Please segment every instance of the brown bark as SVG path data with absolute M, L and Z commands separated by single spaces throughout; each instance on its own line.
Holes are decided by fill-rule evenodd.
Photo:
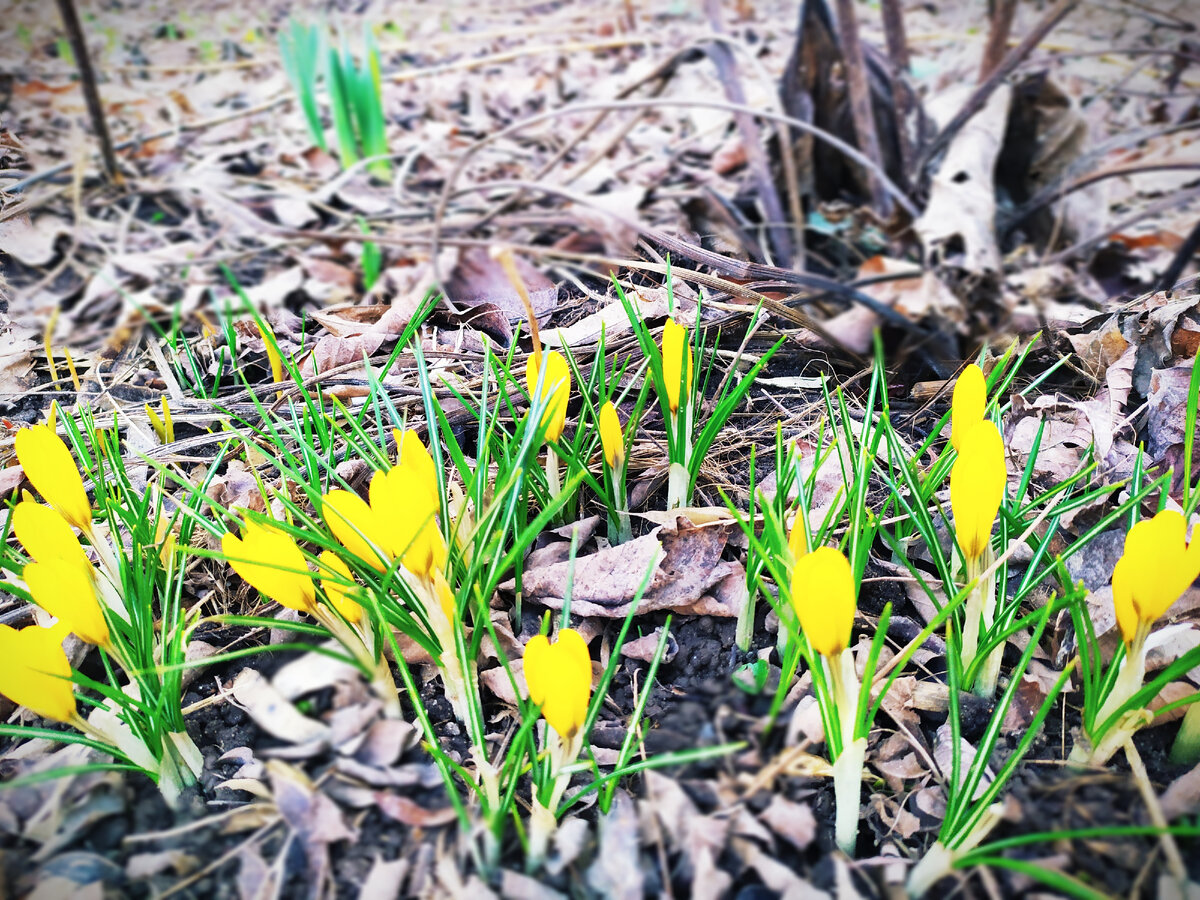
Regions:
M 847 71 L 847 81 L 850 95 L 852 116 L 860 150 L 879 168 L 883 169 L 882 156 L 874 119 L 866 67 L 853 0 L 837 0 L 836 5 L 839 32 L 841 36 L 843 55 Z M 874 208 L 885 218 L 891 215 L 892 208 L 891 198 L 883 189 L 877 178 L 868 173 Z

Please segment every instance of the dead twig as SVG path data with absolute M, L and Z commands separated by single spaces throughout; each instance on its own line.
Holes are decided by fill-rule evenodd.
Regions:
M 1015 0 L 992 0 L 989 32 L 977 80 L 983 83 L 1002 61 L 1006 51 L 1017 4 Z
M 873 112 L 865 62 L 853 0 L 836 0 L 837 16 L 846 69 L 852 117 L 859 146 L 873 163 L 876 170 L 882 170 L 882 156 Z M 892 206 L 890 198 L 874 173 L 869 171 L 868 176 L 874 208 L 886 219 L 891 216 Z
M 57 0 L 57 4 L 70 41 L 79 71 L 81 87 L 90 117 L 99 143 L 107 177 L 114 184 L 120 185 L 123 179 L 119 169 L 98 90 L 95 72 L 92 65 L 86 41 L 73 0 Z

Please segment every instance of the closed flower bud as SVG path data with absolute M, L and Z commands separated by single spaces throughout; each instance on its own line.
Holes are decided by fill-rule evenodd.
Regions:
M 419 577 L 430 579 L 433 569 L 445 567 L 447 549 L 435 517 L 439 510 L 436 493 L 429 490 L 428 473 L 421 472 L 419 466 L 399 465 L 384 473 L 376 473 L 371 482 L 369 491 L 371 509 L 377 511 L 387 551 L 395 557 L 401 557 L 405 568 Z
M 849 644 L 856 607 L 854 577 L 847 558 L 835 548 L 822 546 L 800 557 L 793 568 L 791 587 L 791 600 L 801 629 L 814 651 L 830 659 L 837 657 Z
M 950 493 L 955 533 L 966 560 L 976 560 L 989 544 L 993 523 L 1002 501 L 1006 482 L 1005 453 L 1002 439 L 996 426 L 990 420 L 981 420 L 965 435 L 951 474 Z
M 625 454 L 624 439 L 617 411 L 611 401 L 606 401 L 601 408 L 599 414 L 599 431 L 606 464 L 611 469 L 615 470 L 624 462 Z
M 16 454 L 27 478 L 47 502 L 72 525 L 85 531 L 91 528 L 91 509 L 79 470 L 67 446 L 48 425 L 39 425 L 18 430 L 15 440 Z
M 982 371 L 975 363 L 966 367 L 956 381 L 952 397 L 952 422 L 951 443 L 955 450 L 961 453 L 963 440 L 972 427 L 984 418 L 987 396 L 986 382 Z
M 686 380 L 682 376 L 682 368 L 684 356 L 684 347 L 687 342 L 687 329 L 668 318 L 664 328 L 662 343 L 662 357 L 663 373 L 669 409 L 674 414 L 680 406 L 681 386 L 685 396 L 691 392 L 694 372 L 692 347 L 688 343 L 686 351 Z
M 542 396 L 544 400 L 544 411 L 541 424 L 545 429 L 545 440 L 552 443 L 557 442 L 563 433 L 571 388 L 570 371 L 565 358 L 557 351 L 552 350 L 544 354 L 543 358 L 546 371 L 542 381 Z M 534 355 L 530 355 L 526 365 L 526 384 L 531 397 L 535 394 L 539 378 L 539 367 Z
M 301 551 L 292 537 L 276 528 L 248 521 L 240 538 L 231 532 L 226 532 L 222 537 L 222 550 L 232 568 L 249 584 L 271 599 L 290 609 L 305 612 L 313 611 L 316 600 L 315 587 Z
M 95 588 L 90 570 L 65 559 L 54 559 L 49 561 L 31 563 L 24 568 L 23 576 L 35 604 L 54 617 L 83 641 L 98 646 L 109 646 L 110 634 Z
M 64 627 L 43 628 L 35 625 L 18 630 L 0 623 L 0 658 L 4 661 L 0 669 L 0 693 L 44 718 L 60 722 L 68 722 L 76 717 L 77 712 L 69 662 L 61 644 L 66 632 Z
M 1193 539 L 1189 544 L 1186 538 L 1186 522 L 1182 514 L 1175 510 L 1163 510 L 1150 519 L 1138 521 L 1129 531 L 1126 537 L 1123 555 L 1115 565 L 1112 581 L 1114 604 L 1118 625 L 1127 644 L 1132 644 L 1139 625 L 1148 626 L 1164 615 L 1168 609 L 1200 576 L 1200 540 Z
M 565 740 L 571 740 L 585 723 L 592 688 L 592 669 L 590 656 L 586 643 L 577 631 L 567 628 L 561 630 L 555 643 L 551 643 L 544 635 L 535 635 L 527 644 L 524 651 L 524 673 L 531 700 L 540 706 L 542 714 L 549 725 Z

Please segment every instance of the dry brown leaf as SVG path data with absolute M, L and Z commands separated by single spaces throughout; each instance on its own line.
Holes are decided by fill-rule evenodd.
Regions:
M 783 795 L 775 794 L 768 807 L 760 814 L 760 818 L 778 835 L 788 841 L 801 851 L 805 850 L 815 838 L 817 830 L 817 824 L 810 806 L 805 803 L 797 803 L 787 799 Z
M 231 689 L 232 697 L 257 725 L 272 736 L 299 745 L 329 746 L 330 730 L 327 725 L 305 716 L 260 673 L 253 668 L 244 668 L 237 674 Z
M 456 820 L 456 811 L 449 806 L 431 811 L 407 797 L 387 792 L 380 792 L 375 795 L 376 805 L 388 818 L 413 827 L 430 828 L 448 824 Z

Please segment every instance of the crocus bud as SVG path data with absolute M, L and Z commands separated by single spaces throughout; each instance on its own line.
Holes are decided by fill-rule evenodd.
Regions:
M 545 400 L 545 409 L 541 423 L 545 430 L 545 438 L 547 442 L 557 442 L 561 436 L 564 429 L 571 387 L 570 370 L 565 358 L 557 351 L 552 350 L 544 354 L 545 375 L 543 379 L 542 395 Z M 532 354 L 526 363 L 526 380 L 528 391 L 532 397 L 536 392 L 539 375 L 539 365 Z
M 989 544 L 993 523 L 1002 501 L 1006 482 L 1005 453 L 1002 439 L 996 426 L 990 420 L 981 420 L 965 435 L 951 474 L 950 493 L 955 533 L 966 560 L 976 560 Z
M 571 740 L 585 723 L 591 694 L 592 680 L 591 660 L 586 643 L 578 632 L 568 627 L 560 631 L 556 642 L 552 644 L 545 635 L 535 635 L 527 644 L 524 651 L 524 673 L 531 700 L 540 706 L 544 719 L 565 740 Z
M 54 560 L 65 560 L 83 569 L 90 569 L 91 565 L 76 535 L 65 518 L 54 509 L 25 499 L 17 505 L 13 513 L 12 523 L 14 532 L 28 554 L 36 561 L 47 562 Z
M 791 587 L 791 601 L 797 615 L 800 627 L 814 651 L 830 659 L 837 657 L 849 644 L 856 607 L 854 578 L 847 558 L 835 548 L 822 546 L 800 557 L 793 568 Z
M 599 414 L 599 427 L 601 442 L 607 466 L 615 471 L 624 462 L 625 454 L 624 439 L 617 411 L 611 401 L 606 401 L 601 408 Z
M 86 642 L 98 646 L 107 646 L 110 642 L 110 633 L 96 591 L 90 568 L 85 568 L 64 559 L 55 559 L 48 561 L 31 563 L 24 568 L 23 576 L 35 604 L 57 619 L 70 631 Z
M 975 363 L 966 367 L 955 383 L 952 398 L 952 422 L 951 443 L 955 450 L 961 453 L 963 440 L 972 427 L 983 419 L 986 407 L 987 393 L 986 382 L 982 371 Z
M 0 668 L 0 692 L 14 703 L 24 706 L 44 718 L 60 722 L 69 722 L 77 716 L 76 704 L 71 677 L 71 667 L 61 644 L 66 632 L 65 626 L 49 628 L 30 626 L 19 630 L 0 624 L 0 658 L 4 661 Z
M 222 535 L 222 550 L 232 568 L 249 584 L 271 599 L 290 609 L 311 613 L 316 603 L 315 586 L 308 572 L 304 556 L 291 536 L 275 528 L 247 520 L 241 539 L 230 531 Z
M 15 439 L 16 454 L 27 478 L 47 502 L 72 525 L 84 531 L 91 530 L 91 510 L 80 473 L 67 446 L 48 425 L 38 425 L 18 430 Z
M 392 555 L 401 557 L 405 568 L 419 577 L 430 579 L 433 569 L 445 566 L 447 550 L 435 517 L 439 510 L 435 489 L 431 491 L 429 485 L 429 473 L 420 471 L 421 466 L 399 465 L 384 473 L 375 473 L 369 488 L 371 508 L 378 512 L 388 550 Z
M 1160 512 L 1152 518 L 1139 521 L 1127 533 L 1123 554 L 1115 566 L 1112 581 L 1114 604 L 1118 625 L 1127 644 L 1131 646 L 1140 625 L 1147 628 L 1163 615 L 1200 575 L 1200 540 L 1186 541 L 1186 521 L 1180 512 L 1168 509 Z
M 691 392 L 694 371 L 692 347 L 688 345 L 686 351 L 687 366 L 686 381 L 682 376 L 682 367 L 684 355 L 684 346 L 687 342 L 687 329 L 668 318 L 664 328 L 662 343 L 663 374 L 669 409 L 673 414 L 679 409 L 681 385 L 685 393 Z

